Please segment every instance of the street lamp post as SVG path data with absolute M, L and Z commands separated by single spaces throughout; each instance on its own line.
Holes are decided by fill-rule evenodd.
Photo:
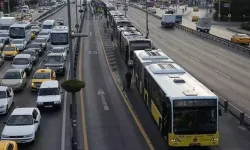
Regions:
M 230 0 L 229 9 L 228 19 L 230 20 L 228 20 L 230 23 L 231 15 L 231 0 Z
M 148 38 L 149 34 L 148 21 L 148 5 L 146 0 L 146 38 Z
M 126 0 L 125 1 L 125 5 L 124 9 L 125 13 L 125 18 L 126 16 L 127 9 L 126 11 L 127 7 Z
M 79 30 L 79 26 L 78 19 L 78 10 L 77 12 L 78 8 L 77 10 L 78 5 L 77 7 L 78 2 L 76 2 L 79 0 L 74 0 L 76 1 L 75 3 L 76 9 L 75 7 L 76 11 L 75 9 L 76 13 L 75 11 L 76 15 L 76 26 L 75 24 L 76 32 L 80 31 Z
M 69 42 L 70 60 L 70 78 L 71 80 L 75 79 L 75 74 L 74 76 L 76 70 L 74 70 L 74 58 L 72 44 L 72 39 L 76 37 L 85 37 L 89 36 L 86 34 L 82 34 L 77 32 L 77 33 L 72 35 L 71 26 L 71 17 L 70 0 L 67 0 L 68 18 L 68 34 Z M 73 133 L 71 141 L 72 150 L 77 150 L 77 144 L 78 146 L 77 139 L 77 111 L 76 98 L 75 93 L 72 93 L 72 103 L 71 107 L 72 113 L 72 120 L 71 118 L 72 123 Z
M 219 0 L 219 7 L 218 5 L 219 8 L 218 19 L 220 22 L 221 14 L 221 0 Z

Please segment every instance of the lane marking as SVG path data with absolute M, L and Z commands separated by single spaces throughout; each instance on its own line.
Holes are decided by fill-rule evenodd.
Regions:
M 180 50 L 180 48 L 174 45 L 172 45 L 173 48 L 177 50 Z
M 123 100 L 127 107 L 135 122 L 137 126 L 145 140 L 150 150 L 155 150 L 155 149 L 147 134 L 144 129 L 140 121 L 136 115 L 133 111 L 133 110 L 130 105 L 127 101 L 123 93 L 121 88 L 119 86 L 115 78 L 111 68 L 109 64 L 108 66 L 109 70 L 114 81 L 117 87 L 117 88 L 121 95 Z M 96 21 L 95 22 L 95 23 L 97 27 L 100 41 L 101 41 L 102 49 L 104 53 L 106 61 L 106 63 L 108 63 L 108 59 L 105 51 L 104 45 L 102 41 L 99 27 Z
M 89 36 L 91 37 L 92 36 L 92 32 L 90 32 Z
M 105 95 L 104 91 L 100 88 L 99 88 L 97 93 L 101 98 L 102 103 L 104 108 L 104 110 L 110 110 L 107 103 L 105 99 Z
M 227 75 L 215 69 L 213 70 L 218 73 L 219 74 L 220 74 L 225 77 L 229 79 L 231 78 Z
M 195 57 L 190 55 L 191 58 L 198 62 L 201 61 L 199 59 Z

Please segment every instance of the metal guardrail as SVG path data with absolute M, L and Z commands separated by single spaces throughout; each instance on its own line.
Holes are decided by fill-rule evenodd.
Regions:
M 219 105 L 223 107 L 223 111 L 226 113 L 228 112 L 238 120 L 239 120 L 240 125 L 245 126 L 249 131 L 250 129 L 250 117 L 227 100 L 219 96 Z M 194 30 L 187 27 L 181 25 L 177 25 L 177 27 L 183 30 L 197 35 L 203 38 L 209 39 L 217 42 L 227 46 L 235 48 L 244 52 L 248 52 L 250 56 L 250 48 L 246 48 L 242 46 L 237 45 L 228 40 L 218 37 L 213 35 L 200 32 Z M 145 11 L 145 10 L 138 6 L 133 4 L 130 4 L 131 7 L 137 8 L 141 10 Z M 157 16 L 156 15 L 149 12 L 151 15 L 157 18 L 161 19 L 161 17 Z M 214 93 L 217 95 L 219 94 Z
M 196 35 L 200 37 L 208 39 L 213 41 L 224 45 L 230 47 L 234 49 L 236 49 L 249 55 L 250 55 L 250 48 L 239 45 L 234 43 L 229 40 L 219 37 L 214 35 L 201 32 L 195 30 L 179 24 L 176 24 L 176 27 L 185 31 Z M 134 4 L 130 4 L 130 6 L 141 10 L 145 12 L 146 10 L 141 8 L 140 6 Z M 151 15 L 159 19 L 162 19 L 162 17 L 158 16 L 157 15 L 150 12 L 147 12 Z

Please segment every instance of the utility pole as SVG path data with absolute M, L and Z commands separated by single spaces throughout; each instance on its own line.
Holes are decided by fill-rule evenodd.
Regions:
M 221 0 L 219 0 L 219 8 L 218 19 L 220 22 L 221 14 Z
M 144 37 L 148 38 L 149 34 L 148 21 L 148 6 L 147 2 L 148 0 L 146 2 L 146 36 Z
M 230 20 L 228 20 L 230 23 L 231 17 L 231 0 L 230 0 L 229 9 L 228 19 Z
M 125 4 L 124 9 L 125 13 L 125 17 L 128 17 L 126 15 L 127 7 L 126 0 L 125 0 Z
M 75 26 L 77 34 L 79 30 L 78 16 L 78 10 L 77 12 L 78 8 L 77 10 L 78 5 L 77 7 L 78 2 L 77 1 L 79 0 L 75 0 L 75 5 L 76 13 L 75 11 L 76 15 L 76 25 Z
M 10 0 L 8 0 L 8 13 L 10 13 Z

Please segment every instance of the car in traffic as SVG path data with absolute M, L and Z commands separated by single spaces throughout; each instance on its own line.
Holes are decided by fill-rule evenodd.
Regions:
M 193 12 L 198 12 L 199 10 L 199 8 L 197 7 L 193 7 Z
M 38 93 L 37 100 L 37 108 L 49 107 L 58 108 L 56 109 L 61 109 L 62 95 L 63 93 L 60 87 L 60 85 L 58 81 L 56 80 L 49 80 L 51 81 L 46 81 L 42 82 L 41 86 Z
M 41 23 L 38 21 L 34 21 L 29 24 L 32 26 L 39 26 L 41 29 Z
M 249 45 L 250 43 L 250 37 L 246 34 L 236 34 L 232 36 L 231 41 L 231 42 L 239 44 L 244 44 Z
M 14 97 L 14 93 L 11 87 L 5 86 L 0 86 L 0 114 L 8 114 L 8 112 L 11 107 L 13 103 Z
M 21 53 L 24 54 L 30 54 L 32 58 L 32 62 L 33 64 L 37 64 L 38 60 L 39 60 L 39 56 L 38 52 L 34 49 L 29 49 L 25 50 Z
M 155 8 L 151 8 L 150 11 L 152 13 L 156 13 L 156 9 Z
M 160 8 L 161 9 L 163 10 L 167 8 L 166 5 L 161 5 Z
M 16 142 L 15 141 L 1 140 L 0 143 L 0 147 L 3 149 L 0 149 L 1 150 L 18 150 L 18 146 Z
M 16 45 L 10 44 L 9 45 L 5 45 L 4 49 L 3 47 L 3 52 L 2 52 L 4 59 L 13 59 L 19 52 L 19 51 Z
M 3 123 L 5 123 L 1 136 L 1 140 L 10 140 L 15 141 L 18 143 L 30 143 L 35 141 L 36 135 L 37 132 L 40 126 L 41 119 L 41 115 L 39 109 L 37 108 L 29 107 L 23 108 L 15 108 L 12 113 L 9 117 L 7 121 Z
M 27 43 L 26 40 L 22 39 L 13 39 L 12 41 L 11 39 L 11 44 L 15 45 L 19 51 L 23 51 L 26 47 Z
M 60 18 L 59 17 L 56 21 L 57 24 L 60 25 L 64 25 L 64 20 Z
M 45 38 L 37 37 L 34 41 L 34 42 L 39 43 L 41 43 L 43 48 L 44 48 L 45 51 L 47 48 L 47 40 Z
M 1 67 L 4 63 L 4 59 L 2 55 L 2 53 L 0 53 L 0 65 Z
M 41 31 L 38 35 L 37 38 L 45 38 L 47 41 L 48 43 L 50 39 L 50 32 Z
M 66 66 L 63 54 L 59 53 L 49 53 L 47 56 L 46 60 L 44 60 L 44 68 L 50 69 L 56 72 L 56 73 L 61 75 L 64 76 L 66 71 Z
M 42 29 L 38 26 L 32 26 L 31 28 L 31 32 L 35 34 L 36 36 L 41 30 Z
M 1 80 L 1 84 L 2 86 L 6 86 L 10 87 L 15 91 L 22 90 L 24 89 L 26 85 L 27 78 L 26 71 L 25 73 L 24 69 L 8 69 L 4 74 L 3 78 Z
M 34 40 L 36 38 L 36 34 L 32 32 L 31 33 L 31 40 Z
M 24 69 L 24 70 L 28 76 L 29 76 L 29 75 L 31 72 L 33 68 L 32 58 L 30 54 L 19 54 L 15 56 L 11 64 L 12 64 L 12 67 L 16 69 Z
M 192 16 L 192 22 L 196 22 L 200 19 L 199 18 L 198 16 Z
M 31 86 L 31 91 L 37 91 L 39 90 L 42 83 L 43 82 L 49 80 L 56 80 L 56 74 L 53 70 L 49 69 L 38 69 L 35 73 L 33 77 L 32 78 L 30 88 Z
M 30 9 L 30 13 L 34 13 L 36 11 L 34 9 Z
M 2 43 L 1 46 L 2 47 L 7 44 L 9 44 L 9 33 L 4 31 L 1 32 L 0 30 L 0 43 Z
M 44 52 L 44 49 L 42 45 L 42 43 L 33 42 L 26 46 L 27 49 L 35 49 L 38 53 L 40 57 Z
M 39 8 L 38 11 L 38 13 L 41 13 L 45 10 L 43 8 Z
M 63 55 L 65 61 L 67 58 L 67 51 L 65 47 L 54 47 L 51 51 L 51 53 L 58 53 Z
M 51 8 L 49 7 L 45 7 L 45 10 L 51 10 Z

